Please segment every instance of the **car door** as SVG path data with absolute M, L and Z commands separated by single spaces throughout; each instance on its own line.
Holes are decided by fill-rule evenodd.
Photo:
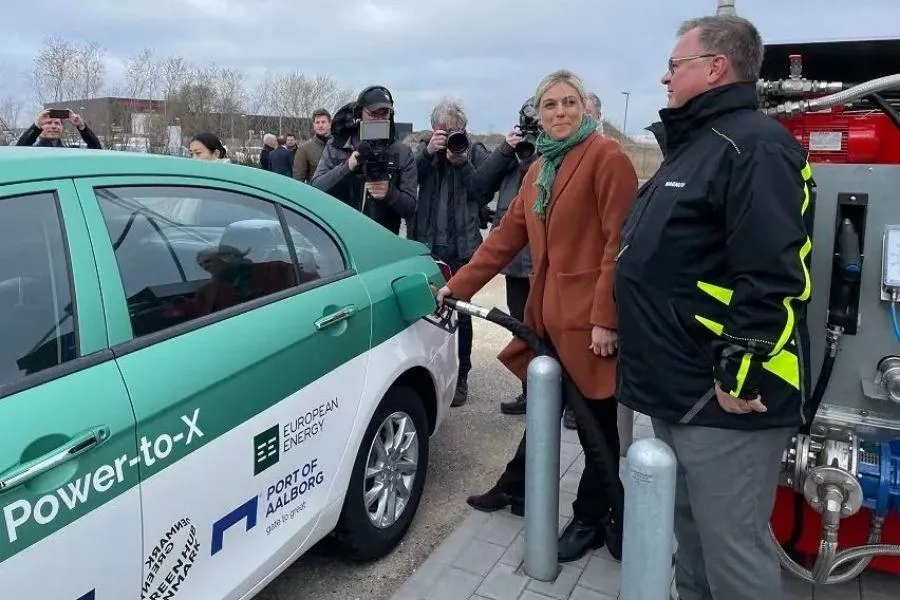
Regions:
M 135 407 L 140 448 L 147 458 L 141 471 L 144 526 L 144 597 L 176 591 L 185 598 L 237 598 L 290 556 L 308 538 L 322 509 L 330 503 L 334 478 L 346 447 L 366 376 L 371 330 L 369 295 L 333 237 L 309 216 L 282 206 L 261 192 L 224 183 L 174 179 L 116 178 L 78 182 L 80 196 L 93 198 L 93 207 L 85 209 L 99 264 L 112 345 Z
M 134 418 L 124 383 L 108 348 L 98 282 L 85 224 L 71 180 L 0 186 L 0 432 L 0 591 L 0 597 L 72 600 L 84 598 L 136 598 L 141 583 L 141 533 L 138 464 Z

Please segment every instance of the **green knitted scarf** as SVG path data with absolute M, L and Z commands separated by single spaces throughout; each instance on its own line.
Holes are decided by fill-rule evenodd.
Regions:
M 589 115 L 584 115 L 580 127 L 568 138 L 561 140 L 554 140 L 548 136 L 546 132 L 542 132 L 538 137 L 536 145 L 543 159 L 535 184 L 538 189 L 538 194 L 533 206 L 533 210 L 541 220 L 545 219 L 546 212 L 550 199 L 550 192 L 554 183 L 558 170 L 568 150 L 585 140 L 598 127 L 595 119 Z

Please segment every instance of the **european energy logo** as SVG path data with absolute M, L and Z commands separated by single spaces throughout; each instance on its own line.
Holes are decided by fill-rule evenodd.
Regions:
M 276 425 L 266 430 L 255 436 L 253 441 L 254 447 L 254 475 L 258 475 L 275 464 L 279 462 L 279 427 L 276 423 Z

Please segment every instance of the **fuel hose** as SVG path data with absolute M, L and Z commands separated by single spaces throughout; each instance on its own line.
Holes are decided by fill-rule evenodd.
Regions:
M 598 426 L 585 401 L 568 372 L 562 368 L 562 397 L 564 404 L 570 407 L 584 438 L 583 448 L 586 458 L 593 466 L 610 503 L 614 520 L 619 528 L 622 524 L 624 505 L 624 488 L 619 475 L 619 457 L 612 452 L 602 429 Z M 514 317 L 496 308 L 487 308 L 451 297 L 446 297 L 443 301 L 445 305 L 458 312 L 487 320 L 502 327 L 524 342 L 538 355 L 544 355 L 559 359 L 546 343 L 529 327 Z

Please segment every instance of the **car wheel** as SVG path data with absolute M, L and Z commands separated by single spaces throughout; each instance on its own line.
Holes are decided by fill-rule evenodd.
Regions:
M 421 498 L 427 472 L 429 453 L 429 444 L 427 418 L 421 398 L 410 388 L 402 386 L 390 389 L 376 411 L 365 433 L 356 458 L 340 519 L 334 533 L 335 540 L 350 559 L 361 561 L 371 561 L 385 556 L 400 542 L 411 524 Z

